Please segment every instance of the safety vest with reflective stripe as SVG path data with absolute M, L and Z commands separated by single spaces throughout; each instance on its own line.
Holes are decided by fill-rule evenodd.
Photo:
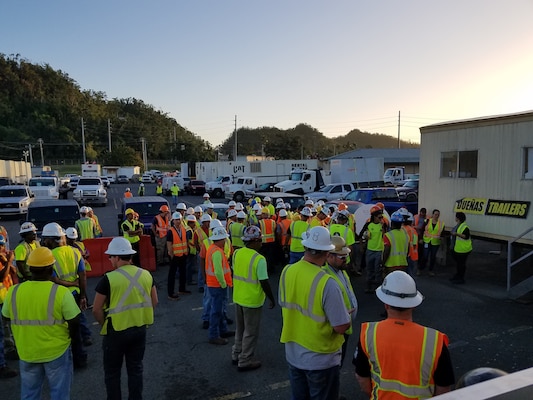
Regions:
M 172 245 L 173 255 L 177 257 L 184 256 L 188 254 L 188 244 L 186 236 L 186 229 L 180 225 L 178 229 L 180 230 L 181 238 L 180 237 L 177 230 L 175 226 L 172 227 L 171 230 L 173 238 Z
M 195 230 L 195 233 L 197 237 L 197 244 L 200 251 L 202 246 L 205 246 L 206 241 L 208 238 L 208 236 L 201 227 L 200 227 Z M 204 250 L 207 251 L 207 249 Z
M 335 332 L 326 317 L 323 307 L 323 296 L 326 283 L 331 277 L 320 268 L 302 259 L 294 264 L 287 265 L 281 273 L 279 288 L 279 301 L 282 308 L 283 324 L 280 342 L 284 343 L 294 342 L 314 352 L 321 353 L 333 353 L 340 349 L 344 340 L 344 336 Z
M 280 239 L 280 243 L 282 246 L 286 246 L 290 245 L 291 239 L 290 235 L 288 233 L 289 229 L 291 225 L 291 221 L 287 218 L 283 219 L 281 219 L 278 225 L 280 226 L 281 235 Z
M 290 252 L 305 252 L 304 246 L 300 243 L 302 242 L 302 237 L 303 233 L 309 229 L 309 224 L 305 221 L 293 221 L 290 226 L 291 239 L 290 246 Z
M 424 243 L 429 243 L 436 246 L 440 245 L 441 241 L 440 237 L 444 228 L 444 223 L 439 220 L 436 224 L 433 224 L 432 220 L 429 220 L 427 224 L 423 235 L 423 239 Z
M 40 246 L 39 242 L 35 241 L 31 243 L 24 241 L 16 245 L 15 251 L 15 255 L 16 261 L 23 262 L 24 266 L 23 267 L 26 273 L 26 275 L 31 277 L 31 272 L 29 268 L 26 263 L 28 257 L 32 251 Z M 23 278 L 25 276 L 17 269 L 17 274 L 19 278 Z M 22 255 L 24 257 L 22 260 Z
M 179 192 L 179 187 L 176 185 L 172 185 L 170 189 L 172 197 L 173 196 L 178 196 Z
M 13 284 L 12 278 L 9 272 L 10 271 L 6 271 L 4 279 L 0 282 L 0 305 L 4 303 L 3 302 L 8 290 Z M 0 258 L 3 265 L 5 264 L 4 268 L 8 268 L 9 270 L 10 266 L 7 263 L 7 258 L 4 254 L 0 254 Z M 3 267 L 2 269 L 0 265 L 0 271 L 3 271 Z
M 162 185 L 157 185 L 156 188 L 156 194 L 159 195 L 163 193 L 163 189 Z
M 233 299 L 235 303 L 241 306 L 251 308 L 258 308 L 263 305 L 266 297 L 258 278 L 257 271 L 258 264 L 262 258 L 266 264 L 266 259 L 255 250 L 244 247 L 235 251 L 233 255 Z
M 49 281 L 28 281 L 12 287 L 8 293 L 4 307 L 8 307 L 9 316 L 20 359 L 27 362 L 48 362 L 56 359 L 66 352 L 71 342 L 67 323 L 65 319 L 74 319 L 80 312 L 72 295 L 67 288 Z M 5 315 L 6 310 L 2 310 Z
M 93 219 L 95 226 L 95 233 L 97 237 L 101 236 L 102 232 L 101 226 L 99 223 L 99 219 L 96 214 L 94 214 L 89 218 Z
M 347 290 L 350 290 L 355 299 L 355 294 L 353 291 L 353 287 L 351 287 L 350 279 L 346 271 L 344 270 L 341 271 L 346 281 L 350 287 L 346 288 L 345 284 L 340 280 L 337 274 L 334 269 L 330 265 L 326 263 L 326 264 L 322 269 L 336 281 L 338 285 L 341 290 L 343 296 L 343 300 L 347 310 L 353 309 L 348 295 Z M 344 334 L 353 334 L 353 329 L 351 325 L 350 328 Z
M 132 265 L 124 265 L 117 269 L 106 274 L 110 285 L 110 292 L 109 305 L 106 310 L 107 316 L 101 331 L 102 336 L 107 334 L 107 321 L 111 318 L 114 331 L 122 331 L 132 327 L 140 327 L 153 324 L 154 320 L 153 307 L 151 296 L 151 292 L 153 283 L 153 279 L 149 272 Z
M 70 246 L 58 246 L 52 250 L 55 259 L 54 270 L 58 278 L 63 281 L 69 282 L 73 282 L 77 280 L 79 276 L 78 273 L 78 268 L 81 258 L 81 253 L 77 250 Z M 80 290 L 78 286 L 72 286 L 68 288 L 70 292 L 75 292 L 80 293 Z
M 231 242 L 233 247 L 236 248 L 241 248 L 245 247 L 245 245 L 241 238 L 244 234 L 245 225 L 241 223 L 237 222 L 232 222 L 229 226 L 229 233 L 231 237 Z
M 213 262 L 213 253 L 220 252 L 222 256 L 222 271 L 224 275 L 224 279 L 227 285 L 231 287 L 233 285 L 232 281 L 231 270 L 227 258 L 224 253 L 224 251 L 214 244 L 212 242 L 207 249 L 206 260 L 206 283 L 208 287 L 221 287 L 221 286 L 215 274 L 215 270 Z
M 85 271 L 87 272 L 92 270 L 92 269 L 88 260 L 89 254 L 88 250 L 86 248 L 84 243 L 79 241 L 74 241 L 71 246 L 79 251 L 84 261 L 85 267 Z
M 372 385 L 371 394 L 371 399 L 425 399 L 433 396 L 434 384 L 433 376 L 444 344 L 448 343 L 447 336 L 436 330 L 419 325 L 410 321 L 391 319 L 387 319 L 383 321 L 363 323 L 361 329 L 361 344 L 363 352 L 367 355 L 370 364 Z
M 408 257 L 413 261 L 417 261 L 418 259 L 418 235 L 417 231 L 414 226 L 408 225 L 403 225 L 402 227 L 406 232 L 408 236 L 409 242 L 409 246 Z
M 367 250 L 376 251 L 382 251 L 384 247 L 383 238 L 383 225 L 380 223 L 374 223 L 372 222 L 367 225 L 367 229 L 369 233 L 369 237 L 367 243 Z
M 170 223 L 168 218 L 164 218 L 160 215 L 156 215 L 155 219 L 156 219 L 157 223 L 155 227 L 157 236 L 160 238 L 166 237 L 167 233 L 170 228 Z
M 394 229 L 386 233 L 385 235 L 389 240 L 391 246 L 389 256 L 385 262 L 384 267 L 391 267 L 408 266 L 407 257 L 409 249 L 409 239 L 407 233 L 402 229 Z
M 275 233 L 276 225 L 275 221 L 269 218 L 265 219 L 261 219 L 259 222 L 260 227 L 262 235 L 262 243 L 271 243 L 275 242 Z
M 122 224 L 122 228 L 124 237 L 125 238 L 132 244 L 137 242 L 141 240 L 140 239 L 139 235 L 135 235 L 131 236 L 126 232 L 129 231 L 133 231 L 137 230 L 139 226 L 139 222 L 133 220 L 132 222 L 126 219 Z M 124 227 L 125 225 L 126 229 Z
M 470 237 L 468 239 L 464 239 L 456 235 L 455 240 L 454 251 L 457 253 L 467 253 L 471 251 L 472 251 L 473 247 L 472 246 L 472 241 Z M 462 222 L 457 229 L 457 234 L 462 234 L 467 227 L 466 223 Z
M 96 237 L 94 233 L 95 229 L 95 221 L 90 218 L 86 217 L 80 219 L 75 222 L 75 227 L 76 227 L 78 231 L 80 236 L 80 240 L 92 239 Z

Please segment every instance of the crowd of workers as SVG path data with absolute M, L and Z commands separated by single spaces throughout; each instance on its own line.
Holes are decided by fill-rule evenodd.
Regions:
M 167 205 L 162 205 L 151 226 L 158 266 L 168 265 L 167 296 L 171 302 L 191 293 L 188 286 L 195 284 L 203 295 L 202 327 L 208 330 L 208 343 L 224 346 L 234 336 L 231 357 L 240 372 L 262 367 L 256 356 L 262 307 L 268 298 L 268 308 L 275 308 L 276 300 L 269 283 L 269 274 L 280 272 L 278 303 L 282 310 L 283 326 L 280 340 L 284 345 L 293 399 L 339 399 L 340 371 L 359 305 L 348 274 L 366 276 L 366 292 L 375 293 L 385 306 L 385 321 L 362 323 L 360 339 L 352 361 L 360 388 L 372 398 L 382 398 L 391 393 L 408 398 L 427 398 L 449 390 L 455 382 L 445 334 L 412 322 L 412 312 L 423 300 L 413 278 L 427 270 L 430 276 L 435 272 L 435 255 L 445 228 L 436 209 L 428 219 L 424 208 L 415 216 L 400 208 L 387 219 L 381 204 L 371 207 L 368 220 L 357 236 L 354 216 L 342 202 L 337 208 L 309 201 L 294 211 L 282 200 L 273 205 L 269 197 L 252 199 L 245 205 L 230 201 L 224 225 L 217 217 L 208 195 L 204 195 L 205 206 L 190 207 L 177 202 L 173 213 Z M 83 311 L 87 309 L 86 277 L 89 255 L 82 240 L 103 236 L 100 224 L 90 208 L 82 206 L 80 221 L 65 230 L 54 221 L 44 226 L 39 243 L 34 224 L 24 223 L 20 230 L 21 242 L 12 253 L 1 247 L 7 236 L 0 236 L 2 315 L 9 320 L 20 362 L 22 398 L 39 398 L 43 380 L 47 378 L 52 399 L 68 399 L 73 368 L 84 368 L 87 363 L 86 347 L 93 343 Z M 154 322 L 153 309 L 159 300 L 152 276 L 141 268 L 142 258 L 138 245 L 144 228 L 131 207 L 121 227 L 123 236 L 113 238 L 106 251 L 114 270 L 104 275 L 96 287 L 93 309 L 94 318 L 102 326 L 105 382 L 109 399 L 120 399 L 120 377 L 123 357 L 127 361 L 129 399 L 142 399 L 142 363 L 146 339 L 146 327 Z M 463 213 L 456 213 L 457 226 L 452 229 L 453 250 L 458 270 L 451 282 L 463 284 L 466 259 L 473 247 Z M 228 329 L 227 303 L 231 286 L 235 306 L 235 332 Z M 0 366 L 1 377 L 17 376 L 17 372 L 6 366 L 1 347 Z M 356 253 L 361 254 L 360 263 L 356 265 Z

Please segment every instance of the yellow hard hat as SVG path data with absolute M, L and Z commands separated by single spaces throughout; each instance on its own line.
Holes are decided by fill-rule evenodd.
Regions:
M 125 210 L 125 215 L 127 215 L 131 213 L 135 213 L 135 211 L 131 208 L 129 208 Z
M 261 211 L 263 215 L 264 214 L 270 215 L 270 213 L 269 208 L 265 207 L 263 207 Z
M 46 247 L 38 247 L 29 254 L 27 261 L 27 265 L 31 267 L 47 267 L 55 263 L 55 259 L 50 249 Z

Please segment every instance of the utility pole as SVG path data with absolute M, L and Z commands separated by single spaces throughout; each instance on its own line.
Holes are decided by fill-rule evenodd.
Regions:
M 43 145 L 43 139 L 39 137 L 38 142 L 40 146 L 41 160 L 41 165 L 44 169 L 44 162 Z
M 144 167 L 144 171 L 147 171 L 147 162 L 146 141 L 144 137 L 141 137 L 142 153 Z
M 30 159 L 30 164 L 32 168 L 34 166 L 33 157 L 32 148 L 32 144 L 28 144 L 29 153 Z
M 85 129 L 83 117 L 81 117 L 81 125 L 82 143 L 83 162 L 84 165 L 86 163 L 86 159 L 85 142 Z
M 108 150 L 111 154 L 112 150 L 111 135 L 111 123 L 109 118 L 108 121 Z
M 234 161 L 237 161 L 238 148 L 237 135 L 237 115 L 235 115 L 234 128 Z
M 398 113 L 398 148 L 399 150 L 401 146 L 400 141 L 400 110 Z

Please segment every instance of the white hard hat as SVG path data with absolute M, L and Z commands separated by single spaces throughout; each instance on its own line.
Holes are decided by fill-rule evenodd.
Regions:
M 305 207 L 301 210 L 300 214 L 303 216 L 311 217 L 310 216 L 312 215 L 311 212 L 310 208 L 306 207 Z
M 142 187 L 144 187 L 144 183 L 141 182 L 140 185 Z
M 276 205 L 276 209 L 284 209 L 285 207 L 285 203 L 284 205 L 283 201 L 279 202 L 277 202 Z
M 193 215 L 187 215 L 186 217 L 186 221 L 189 222 L 196 222 L 196 217 Z
M 325 204 L 326 203 L 322 200 L 318 200 L 316 204 L 318 206 L 324 206 Z
M 284 202 L 283 198 L 279 197 L 281 198 L 277 198 L 276 200 L 276 204 Z
M 311 207 L 314 203 L 313 200 L 309 199 L 308 198 L 305 202 L 305 205 L 310 205 Z
M 202 207 L 198 205 L 198 206 L 195 207 L 194 210 L 195 213 L 203 213 L 203 211 Z
M 126 190 L 124 191 L 129 192 L 131 191 L 129 187 L 127 188 L 126 189 Z
M 290 210 L 291 208 L 291 207 L 290 203 L 284 203 L 285 209 Z
M 253 207 L 253 211 L 257 212 L 261 212 L 262 208 L 262 206 L 258 203 L 256 203 Z
M 246 213 L 243 211 L 238 211 L 237 216 L 238 219 L 245 219 L 246 217 Z
M 94 210 L 89 206 L 87 206 L 88 212 L 90 212 Z
M 416 284 L 413 278 L 405 272 L 396 270 L 392 272 L 385 277 L 383 283 L 375 291 L 378 298 L 384 303 L 393 307 L 410 308 L 414 308 L 421 304 L 424 298 L 422 294 L 418 290 L 417 292 Z
M 214 205 L 210 202 L 211 203 L 207 203 L 206 206 L 208 209 L 213 209 L 214 207 Z
M 181 213 L 180 213 L 176 211 L 172 214 L 172 218 L 170 219 L 175 220 L 180 220 L 182 217 Z
M 414 218 L 413 214 L 409 212 L 407 219 L 407 221 L 412 222 L 414 222 Z
M 79 212 L 85 214 L 89 212 L 89 210 L 87 206 L 82 206 L 79 211 L 81 211 Z
M 203 196 L 203 198 L 210 198 L 210 195 L 208 193 L 204 193 Z
M 186 214 L 191 215 L 193 215 L 195 211 L 194 212 L 194 208 L 190 207 L 188 207 L 186 211 Z
M 210 224 L 209 228 L 212 229 L 219 227 L 222 227 L 223 229 L 223 226 L 220 220 L 216 219 L 212 219 L 210 222 Z
M 66 229 L 66 234 L 67 238 L 72 239 L 76 239 L 78 238 L 78 234 L 77 230 L 73 227 L 70 227 Z
M 243 236 L 240 238 L 245 242 L 257 240 L 261 240 L 262 236 L 261 230 L 256 226 L 252 225 L 247 227 L 244 231 Z
M 235 208 L 237 211 L 241 211 L 244 210 L 244 207 L 242 203 L 238 202 L 237 203 Z
M 136 251 L 132 249 L 131 243 L 123 237 L 114 237 L 110 242 L 107 249 L 104 253 L 110 255 L 116 256 L 127 255 L 131 255 L 136 254 Z
M 200 219 L 200 222 L 210 222 L 212 219 L 210 215 L 208 214 L 203 214 Z
M 338 215 L 343 217 L 347 219 L 349 218 L 350 214 L 350 213 L 347 209 L 345 210 L 338 211 Z
M 229 207 L 234 207 L 238 204 L 233 200 L 231 200 L 228 204 Z
M 263 201 L 267 202 L 271 202 L 271 198 L 269 196 L 265 196 L 263 200 Z
M 282 217 L 286 217 L 287 215 L 287 213 L 285 209 L 281 209 L 279 212 L 279 216 Z
M 65 236 L 65 232 L 61 226 L 57 223 L 53 222 L 49 223 L 44 226 L 41 235 L 43 237 L 58 237 Z
M 33 223 L 29 222 L 26 222 L 22 224 L 20 228 L 19 234 L 21 234 L 29 232 L 34 232 L 34 234 L 37 230 L 37 229 Z
M 331 242 L 331 237 L 329 232 L 327 228 L 320 226 L 316 226 L 307 231 L 302 234 L 302 240 L 301 244 L 305 247 L 310 249 L 324 251 L 329 251 L 335 249 L 335 246 Z
M 215 241 L 225 239 L 229 236 L 228 235 L 226 231 L 223 227 L 216 227 L 215 229 L 214 227 L 212 234 L 209 238 L 210 240 Z
M 228 218 L 230 218 L 236 216 L 237 216 L 237 211 L 234 209 L 229 209 L 228 214 L 228 216 L 227 214 Z
M 187 206 L 183 203 L 178 203 L 176 207 L 176 210 L 185 210 L 183 211 L 187 210 Z

